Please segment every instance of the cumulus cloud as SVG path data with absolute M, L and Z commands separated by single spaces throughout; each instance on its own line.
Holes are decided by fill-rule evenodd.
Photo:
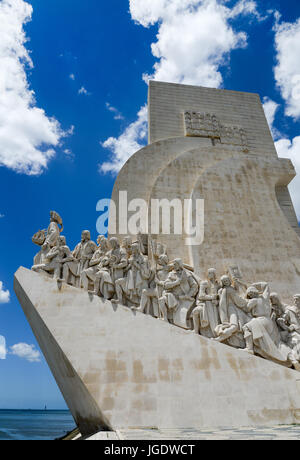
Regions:
M 6 349 L 6 342 L 5 337 L 4 337 L 0 335 L 0 360 L 2 360 L 6 359 L 7 350 Z
M 264 103 L 263 105 L 265 112 L 274 140 L 276 140 L 275 145 L 277 152 L 279 157 L 291 159 L 295 167 L 297 174 L 296 178 L 293 180 L 289 186 L 289 189 L 291 196 L 296 212 L 299 222 L 300 220 L 300 197 L 299 193 L 300 187 L 300 137 L 295 137 L 292 141 L 285 137 L 275 128 L 274 124 L 276 115 L 279 105 L 268 97 L 265 97 L 263 101 Z
M 275 12 L 276 23 L 274 27 L 275 37 L 276 63 L 274 70 L 274 75 L 277 86 L 285 103 L 285 114 L 291 117 L 296 121 L 300 118 L 300 63 L 299 59 L 300 51 L 300 18 L 293 23 L 280 22 L 281 18 L 279 13 Z M 298 219 L 300 221 L 300 196 L 299 192 L 300 188 L 300 135 L 291 140 L 278 133 L 275 128 L 275 132 L 277 139 L 275 145 L 279 156 L 291 159 L 296 169 L 297 175 L 290 185 L 289 188 Z M 269 100 L 267 103 L 267 109 L 271 122 L 275 123 L 271 113 L 277 110 L 277 104 Z
M 112 106 L 109 102 L 106 102 L 106 106 L 107 110 L 113 113 L 114 115 L 114 119 L 117 120 L 123 120 L 124 118 L 120 111 L 116 108 Z
M 58 146 L 61 138 L 65 135 L 56 119 L 47 117 L 44 110 L 37 107 L 33 90 L 29 86 L 26 73 L 27 68 L 32 68 L 33 64 L 25 45 L 27 40 L 23 27 L 32 18 L 32 6 L 23 0 L 1 0 L 0 5 L 0 136 L 0 164 L 21 173 L 32 174 L 37 174 L 41 173 L 55 153 L 54 148 Z
M 298 219 L 300 222 L 300 196 L 299 192 L 300 188 L 300 136 L 296 136 L 292 141 L 288 139 L 282 139 L 278 140 L 275 144 L 279 157 L 287 158 L 291 159 L 295 167 L 297 174 L 296 178 L 293 180 L 289 186 L 289 188 Z
M 10 354 L 17 356 L 30 362 L 40 362 L 41 358 L 40 352 L 36 349 L 34 345 L 30 345 L 25 343 L 20 343 L 14 345 L 10 347 Z
M 274 71 L 275 80 L 281 92 L 281 94 L 286 103 L 286 115 L 293 117 L 295 119 L 299 119 L 300 115 L 300 62 L 299 58 L 300 52 L 300 17 L 295 23 L 279 23 L 279 19 L 277 15 L 277 21 L 275 27 L 275 38 L 276 58 L 277 62 Z
M 212 87 L 220 87 L 223 81 L 220 68 L 228 63 L 231 51 L 238 48 L 243 48 L 247 46 L 247 36 L 245 32 L 234 30 L 233 24 L 235 19 L 241 15 L 251 15 L 251 18 L 261 20 L 256 3 L 252 0 L 244 0 L 236 1 L 231 9 L 221 0 L 129 0 L 130 14 L 135 23 L 147 28 L 157 24 L 158 28 L 156 40 L 151 46 L 152 55 L 156 60 L 151 73 L 145 73 L 143 77 L 146 82 L 150 79 L 175 83 L 190 84 Z M 102 172 L 117 172 L 136 149 L 141 146 L 141 141 L 140 133 L 146 129 L 146 114 L 141 122 L 141 109 L 135 122 L 128 127 L 118 138 L 110 138 L 101 145 L 112 151 L 112 160 L 99 167 Z M 141 130 L 136 127 L 142 126 Z
M 145 145 L 146 145 L 147 133 L 147 106 L 143 106 L 138 113 L 137 120 L 128 126 L 124 132 L 117 138 L 111 137 L 101 144 L 105 148 L 109 149 L 112 153 L 111 160 L 100 165 L 100 171 L 106 173 L 108 172 L 117 173 L 130 156 Z
M 150 75 L 145 74 L 145 80 L 150 78 L 155 80 L 215 87 L 219 87 L 222 83 L 221 66 L 228 62 L 229 53 L 234 49 L 246 47 L 247 41 L 247 36 L 245 32 L 236 32 L 229 22 L 241 14 L 253 14 L 257 11 L 255 2 L 243 0 L 236 3 L 235 7 L 231 9 L 227 7 L 220 0 L 142 0 L 130 0 L 130 12 L 133 20 L 146 27 L 159 22 L 159 28 L 156 42 L 151 45 L 152 54 L 158 60 L 154 65 L 154 70 Z
M 274 123 L 277 111 L 278 111 L 279 105 L 279 104 L 267 97 L 264 97 L 263 102 L 263 106 L 268 123 L 272 134 L 274 139 L 279 139 L 280 135 L 279 131 L 275 128 Z
M 0 218 L 4 218 L 6 216 L 4 214 L 0 213 Z
M 83 95 L 87 95 L 87 96 L 91 94 L 91 92 L 90 94 L 84 86 L 83 86 L 79 89 L 78 94 Z
M 3 282 L 0 281 L 0 304 L 10 303 L 10 292 L 8 290 L 4 290 L 3 286 Z

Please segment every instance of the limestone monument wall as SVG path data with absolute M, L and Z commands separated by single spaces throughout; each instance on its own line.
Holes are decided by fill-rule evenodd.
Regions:
M 66 285 L 59 289 L 55 280 L 20 267 L 15 276 L 15 291 L 59 386 L 80 429 L 86 434 L 91 434 L 98 429 L 111 429 L 140 427 L 151 428 L 191 428 L 257 426 L 300 423 L 300 374 L 295 371 L 216 342 L 151 317 L 91 295 L 82 290 Z

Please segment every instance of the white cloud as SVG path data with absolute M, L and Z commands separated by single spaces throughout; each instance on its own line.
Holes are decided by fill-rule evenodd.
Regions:
M 267 11 L 267 15 L 262 17 L 260 13 L 258 11 L 256 2 L 252 0 L 240 0 L 234 7 L 229 14 L 231 17 L 235 17 L 239 15 L 253 15 L 258 21 L 262 21 L 266 19 L 267 17 L 273 13 L 273 11 L 271 10 Z
M 200 85 L 212 87 L 219 87 L 222 83 L 222 77 L 219 67 L 228 62 L 229 54 L 233 49 L 246 47 L 247 41 L 246 32 L 235 32 L 229 21 L 241 14 L 256 14 L 256 4 L 252 1 L 240 1 L 231 9 L 225 6 L 221 0 L 142 0 L 130 0 L 130 12 L 133 20 L 145 27 L 152 25 L 158 22 L 159 26 L 156 42 L 151 45 L 152 55 L 159 60 L 154 64 L 154 72 L 150 75 L 145 74 L 145 79 L 149 78 L 161 81 Z
M 275 35 L 276 65 L 274 68 L 274 76 L 277 85 L 285 102 L 285 114 L 293 118 L 295 121 L 300 118 L 300 63 L 299 59 L 300 51 L 300 18 L 293 23 L 280 23 L 281 17 L 280 13 L 276 10 L 275 15 L 276 23 L 274 27 Z M 291 140 L 281 135 L 275 130 L 277 140 L 275 144 L 279 157 L 282 157 L 291 159 L 295 167 L 297 174 L 296 178 L 290 183 L 289 188 L 298 219 L 300 221 L 300 196 L 299 192 L 300 188 L 300 135 Z M 272 115 L 272 101 L 269 101 L 268 108 L 271 121 L 273 124 Z M 273 109 L 276 113 L 277 108 L 273 104 Z
M 268 97 L 264 97 L 263 102 L 263 106 L 268 123 L 272 134 L 274 139 L 278 139 L 281 136 L 278 130 L 274 127 L 274 123 L 277 111 L 278 111 L 279 105 Z
M 8 290 L 4 290 L 3 286 L 3 282 L 0 281 L 0 304 L 10 303 L 10 292 Z
M 147 133 L 147 106 L 143 106 L 138 113 L 137 119 L 134 123 L 130 124 L 121 136 L 118 138 L 111 137 L 101 144 L 105 148 L 109 149 L 112 153 L 111 160 L 100 165 L 100 171 L 106 173 L 108 172 L 117 173 L 130 156 L 145 145 L 146 145 Z
M 70 129 L 66 131 L 66 135 L 68 136 L 72 136 L 74 134 L 75 130 L 75 126 L 73 125 L 70 126 L 72 127 L 68 128 Z
M 30 345 L 25 343 L 18 343 L 20 344 L 16 344 L 11 347 L 10 348 L 10 354 L 17 356 L 30 362 L 40 362 L 41 358 L 40 351 L 36 350 L 34 345 Z
M 277 20 L 275 28 L 275 43 L 277 64 L 274 69 L 274 74 L 276 82 L 286 103 L 286 114 L 296 119 L 300 118 L 300 43 L 300 17 L 295 23 L 279 23 L 280 16 L 277 13 Z
M 0 335 L 0 360 L 2 360 L 6 359 L 7 350 L 6 349 L 6 342 L 5 337 L 4 337 Z
M 131 17 L 137 24 L 147 27 L 158 24 L 157 41 L 151 45 L 152 54 L 156 60 L 151 75 L 146 73 L 143 77 L 145 81 L 151 79 L 176 83 L 199 85 L 211 87 L 220 87 L 223 81 L 220 69 L 223 65 L 228 64 L 231 50 L 247 47 L 247 34 L 242 31 L 235 31 L 232 24 L 239 15 L 250 15 L 254 19 L 261 19 L 257 10 L 256 2 L 252 0 L 244 0 L 236 1 L 233 8 L 226 7 L 224 0 L 129 0 Z M 137 121 L 132 124 L 117 138 L 110 138 L 101 145 L 112 151 L 112 160 L 102 165 L 99 171 L 106 172 L 118 172 L 124 163 L 141 145 L 140 131 L 137 127 L 142 126 L 142 132 L 146 131 L 146 113 L 141 121 L 141 109 L 138 115 Z
M 120 111 L 118 109 L 112 106 L 111 105 L 109 102 L 106 102 L 106 106 L 107 110 L 113 113 L 114 115 L 114 119 L 117 120 L 123 120 L 124 118 Z
M 74 81 L 75 80 L 75 76 L 72 72 L 69 76 L 70 79 Z
M 19 172 L 29 174 L 37 174 L 41 173 L 55 153 L 54 148 L 58 146 L 61 138 L 65 135 L 56 119 L 47 117 L 43 109 L 37 107 L 33 91 L 29 87 L 26 72 L 27 67 L 32 68 L 33 64 L 28 52 L 24 46 L 27 40 L 22 26 L 31 20 L 32 6 L 23 0 L 1 0 L 0 5 L 0 135 L 0 164 Z
M 4 218 L 5 216 L 5 215 L 0 213 L 0 218 Z
M 295 167 L 297 174 L 296 178 L 290 184 L 289 188 L 298 219 L 300 222 L 300 196 L 299 192 L 300 188 L 300 136 L 296 136 L 291 142 L 289 139 L 284 139 L 278 140 L 275 144 L 279 157 L 287 158 L 291 159 Z
M 78 94 L 85 95 L 90 95 L 92 94 L 88 92 L 84 86 L 83 86 L 79 89 Z

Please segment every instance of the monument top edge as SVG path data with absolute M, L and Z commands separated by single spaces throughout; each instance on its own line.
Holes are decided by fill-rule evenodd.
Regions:
M 167 86 L 182 87 L 199 89 L 213 91 L 222 93 L 229 93 L 245 95 L 255 96 L 261 99 L 260 94 L 255 92 L 238 91 L 229 89 L 209 87 L 200 85 L 193 85 L 177 83 L 161 81 L 153 80 L 149 80 L 149 87 L 155 86 L 159 86 L 163 85 Z

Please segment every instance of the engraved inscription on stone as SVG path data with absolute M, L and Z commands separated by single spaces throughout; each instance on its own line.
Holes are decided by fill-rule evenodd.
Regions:
M 196 112 L 185 112 L 185 128 L 186 136 L 205 137 L 218 138 L 220 137 L 219 122 L 216 116 L 214 115 Z
M 227 144 L 247 147 L 248 145 L 247 135 L 245 129 L 239 126 L 230 126 L 221 124 L 217 116 L 213 114 L 187 111 L 184 113 L 185 129 L 185 135 L 188 137 L 207 137 L 213 139 L 219 139 L 222 144 Z

